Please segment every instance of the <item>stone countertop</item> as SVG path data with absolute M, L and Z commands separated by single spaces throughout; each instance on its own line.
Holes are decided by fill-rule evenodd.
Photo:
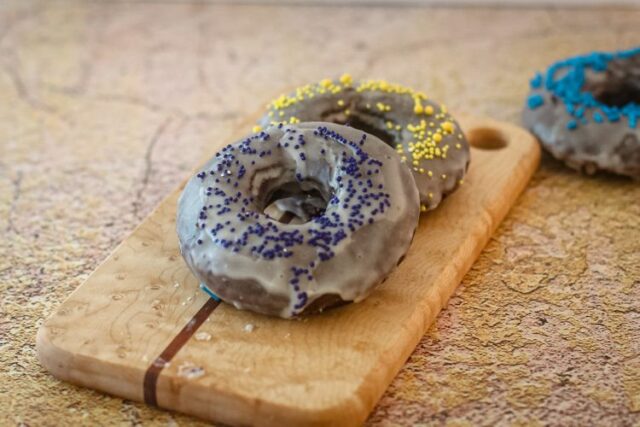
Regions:
M 568 10 L 241 6 L 179 3 L 3 2 L 0 6 L 0 293 L 0 424 L 58 425 L 63 418 L 69 425 L 193 425 L 197 420 L 60 382 L 47 373 L 36 360 L 34 343 L 37 327 L 100 262 L 201 159 L 210 140 L 226 140 L 246 113 L 255 111 L 280 90 L 349 71 L 356 77 L 380 77 L 418 88 L 452 108 L 518 123 L 530 75 L 557 59 L 585 51 L 625 48 L 640 44 L 640 9 Z M 640 184 L 612 176 L 582 177 L 547 156 L 527 189 L 468 274 L 458 292 L 383 396 L 367 423 L 371 425 L 631 425 L 640 423 Z

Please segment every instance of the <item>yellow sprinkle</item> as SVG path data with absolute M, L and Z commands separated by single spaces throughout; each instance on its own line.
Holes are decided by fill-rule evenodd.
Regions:
M 252 130 L 255 133 L 260 132 L 262 129 L 262 127 L 258 125 L 257 125 L 253 127 Z
M 462 179 L 459 180 L 459 185 L 460 185 L 464 184 L 464 180 Z
M 344 100 L 341 99 L 337 101 L 337 105 L 340 106 L 344 106 Z
M 430 115 L 433 114 L 434 111 L 432 106 L 429 105 L 424 108 L 424 111 L 426 115 Z
M 433 175 L 433 173 L 430 169 L 427 173 L 429 177 L 432 177 Z
M 430 199 L 433 198 L 433 193 L 428 193 L 428 196 Z
M 329 79 L 322 79 L 324 80 L 320 81 L 320 85 L 325 88 L 326 88 L 332 85 L 332 81 Z
M 421 212 L 426 212 L 426 210 L 427 210 L 425 205 L 423 203 L 420 208 Z
M 416 104 L 414 108 L 414 113 L 416 114 L 420 114 L 424 112 L 424 109 L 422 105 L 418 104 Z
M 352 81 L 352 77 L 350 74 L 346 73 L 340 77 L 340 82 L 345 85 L 351 85 Z
M 441 175 L 442 179 L 446 179 L 447 175 L 446 177 L 446 174 L 443 174 Z
M 441 124 L 441 126 L 444 131 L 452 133 L 454 129 L 454 126 L 452 122 L 446 121 Z
M 442 140 L 442 135 L 439 133 L 437 133 L 433 135 L 433 139 L 437 142 L 443 141 Z
M 387 121 L 386 124 L 387 128 L 389 129 L 393 129 L 394 126 L 392 122 L 391 121 Z
M 461 144 L 457 143 L 455 145 L 456 149 L 461 149 Z
M 345 115 L 349 115 L 351 114 L 350 109 L 346 109 L 345 111 Z
M 395 129 L 398 131 L 400 131 L 402 129 L 401 125 L 396 125 Z

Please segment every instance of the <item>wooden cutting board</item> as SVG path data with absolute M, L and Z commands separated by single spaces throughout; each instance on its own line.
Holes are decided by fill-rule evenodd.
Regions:
M 411 247 L 402 265 L 367 300 L 300 320 L 283 320 L 240 311 L 227 304 L 217 302 L 202 292 L 181 258 L 175 229 L 176 202 L 181 189 L 175 190 L 43 324 L 36 337 L 39 361 L 59 379 L 127 398 L 230 424 L 275 426 L 294 425 L 356 425 L 362 423 L 463 278 L 536 169 L 540 158 L 539 146 L 530 134 L 514 125 L 459 114 L 460 122 L 472 145 L 472 162 L 463 186 L 434 211 L 423 215 Z

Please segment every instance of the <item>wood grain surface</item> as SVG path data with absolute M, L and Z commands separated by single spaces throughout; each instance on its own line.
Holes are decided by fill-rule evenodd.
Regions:
M 523 8 L 317 7 L 213 5 L 202 2 L 104 2 L 4 0 L 0 2 L 0 336 L 0 425 L 61 425 L 152 426 L 207 425 L 197 419 L 59 381 L 38 363 L 35 350 L 36 332 L 43 319 L 49 316 L 211 150 L 210 144 L 228 140 L 242 116 L 257 109 L 277 90 L 349 72 L 357 78 L 383 78 L 419 89 L 456 111 L 466 111 L 518 124 L 531 75 L 556 60 L 587 51 L 621 49 L 640 45 L 640 9 Z M 630 426 L 640 423 L 640 237 L 640 184 L 610 175 L 580 176 L 545 155 L 538 171 L 463 280 L 461 286 L 384 393 L 365 424 L 369 426 L 582 425 Z
M 63 304 L 40 328 L 37 340 L 38 358 L 58 378 L 130 399 L 149 402 L 148 393 L 157 405 L 233 425 L 360 425 L 454 291 L 537 168 L 540 156 L 538 144 L 529 133 L 510 124 L 463 115 L 458 118 L 472 145 L 472 161 L 464 185 L 435 210 L 422 216 L 413 243 L 403 262 L 373 294 L 363 302 L 293 322 L 240 311 L 224 303 L 214 310 L 197 330 L 206 340 L 191 336 L 171 360 L 157 359 L 184 327 L 194 320 L 209 298 L 201 290 L 180 256 L 175 226 L 176 209 L 180 188 L 167 198 Z M 159 376 L 154 390 L 146 390 L 145 374 L 153 363 Z M 239 137 L 246 133 L 248 125 L 238 130 Z

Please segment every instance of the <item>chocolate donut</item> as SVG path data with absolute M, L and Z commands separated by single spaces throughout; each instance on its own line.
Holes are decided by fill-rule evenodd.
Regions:
M 241 309 L 288 318 L 349 301 L 362 301 L 386 277 L 406 253 L 419 219 L 419 198 L 412 175 L 392 149 L 375 137 L 353 128 L 327 123 L 304 123 L 297 125 L 280 125 L 267 128 L 222 149 L 187 184 L 179 200 L 177 227 L 182 255 L 195 276 L 221 299 Z M 303 195 L 309 196 L 310 206 L 301 206 L 297 223 L 277 220 L 263 212 L 281 200 L 299 202 Z
M 544 147 L 555 157 L 574 169 L 590 174 L 603 170 L 640 179 L 640 128 L 638 124 L 640 117 L 640 48 L 612 53 L 592 53 L 563 60 L 552 64 L 545 74 L 537 73 L 530 83 L 531 90 L 523 114 L 523 122 L 539 139 Z
M 423 211 L 435 208 L 444 196 L 452 192 L 461 183 L 467 169 L 470 157 L 469 146 L 458 124 L 448 112 L 445 106 L 428 99 L 423 93 L 381 80 L 367 80 L 354 84 L 350 75 L 343 75 L 339 80 L 325 79 L 318 83 L 302 86 L 289 95 L 282 95 L 268 105 L 268 112 L 258 123 L 263 127 L 281 122 L 292 123 L 319 121 L 346 124 L 376 136 L 394 148 L 412 171 L 418 188 Z

